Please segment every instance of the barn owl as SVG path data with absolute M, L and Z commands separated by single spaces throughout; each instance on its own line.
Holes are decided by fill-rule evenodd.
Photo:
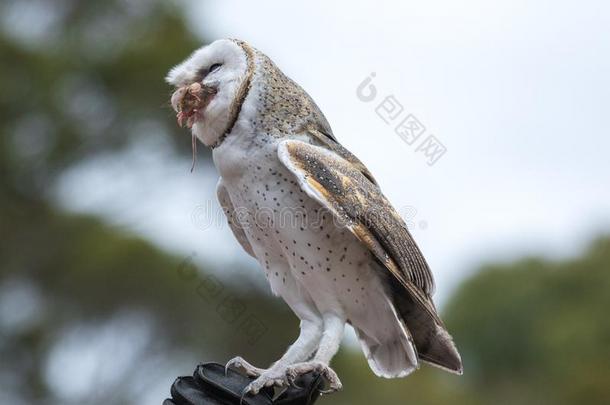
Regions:
M 266 369 L 257 368 L 238 356 L 226 365 L 235 367 L 255 378 L 244 393 L 255 394 L 265 387 L 292 385 L 300 375 L 314 371 L 327 378 L 329 391 L 341 389 L 341 382 L 329 364 L 340 345 L 346 323 L 353 327 L 372 371 L 380 377 L 391 378 L 407 376 L 425 362 L 457 374 L 462 374 L 461 358 L 432 301 L 434 282 L 429 267 L 403 221 L 381 190 L 375 179 L 363 163 L 338 142 L 322 112 L 302 88 L 282 73 L 266 55 L 241 40 L 222 39 L 196 50 L 190 57 L 170 70 L 165 80 L 176 88 L 170 100 L 180 123 L 189 127 L 192 137 L 212 149 L 213 160 L 220 177 L 216 192 L 234 235 L 246 252 L 260 263 L 273 293 L 283 299 L 300 320 L 300 335 L 281 358 Z

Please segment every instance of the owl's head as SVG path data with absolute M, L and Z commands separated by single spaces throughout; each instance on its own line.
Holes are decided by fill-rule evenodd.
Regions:
M 183 62 L 171 69 L 166 78 L 167 82 L 176 88 L 171 98 L 171 105 L 177 113 L 179 125 L 186 124 L 199 139 L 207 146 L 215 146 L 225 134 L 230 131 L 236 120 L 242 103 L 248 92 L 249 83 L 253 72 L 253 49 L 240 40 L 222 39 L 214 42 L 197 50 Z

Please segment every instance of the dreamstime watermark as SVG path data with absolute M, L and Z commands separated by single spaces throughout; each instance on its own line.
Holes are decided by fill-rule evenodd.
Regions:
M 421 140 L 426 131 L 426 127 L 412 113 L 406 112 L 402 103 L 392 94 L 385 96 L 375 107 L 375 113 L 385 124 L 394 126 L 394 132 L 409 146 L 415 146 L 415 153 L 423 153 L 429 166 L 433 165 L 446 153 L 447 149 L 434 135 L 430 134 Z M 362 81 L 358 86 L 355 93 L 360 101 L 367 103 L 373 102 L 377 99 L 378 91 L 376 86 L 372 83 L 377 74 L 373 72 Z
M 418 208 L 406 205 L 395 211 L 382 206 L 372 206 L 355 213 L 353 217 L 336 215 L 328 209 L 321 207 L 317 209 L 308 211 L 300 207 L 295 208 L 286 206 L 280 208 L 262 207 L 255 209 L 237 206 L 232 212 L 225 211 L 210 199 L 204 203 L 196 206 L 191 212 L 191 222 L 198 230 L 220 229 L 228 224 L 234 229 L 239 229 L 243 230 L 254 229 L 261 231 L 287 229 L 297 229 L 301 231 L 307 230 L 314 233 L 319 233 L 324 229 L 329 220 L 334 227 L 340 228 L 352 226 L 357 222 L 368 227 L 375 227 L 375 224 L 384 223 L 396 223 L 396 213 L 409 230 L 419 229 L 424 231 L 428 226 L 427 221 L 417 219 Z
M 263 207 L 254 211 L 243 207 L 238 207 L 232 212 L 225 211 L 209 199 L 203 204 L 196 206 L 191 213 L 191 220 L 194 226 L 201 230 L 226 226 L 228 222 L 239 229 L 254 227 L 260 230 L 289 228 L 319 232 L 331 221 L 338 227 L 344 227 L 346 223 L 327 209 L 321 208 L 309 212 L 299 208 L 267 209 Z M 246 302 L 230 292 L 220 280 L 213 275 L 200 276 L 192 262 L 197 255 L 193 253 L 180 262 L 176 270 L 181 280 L 194 284 L 194 293 L 208 305 L 213 305 L 217 314 L 229 325 L 233 325 L 245 336 L 248 343 L 254 346 L 269 329 L 256 315 L 249 311 Z M 366 226 L 374 222 L 381 223 L 395 222 L 397 218 L 410 230 L 417 229 L 426 230 L 429 224 L 424 220 L 417 220 L 418 210 L 412 206 L 404 206 L 396 211 L 381 207 L 372 207 L 359 213 L 358 222 Z
M 197 296 L 208 305 L 214 305 L 216 312 L 222 320 L 228 324 L 236 327 L 245 337 L 247 342 L 251 345 L 255 345 L 264 335 L 268 330 L 267 326 L 254 314 L 248 311 L 248 306 L 245 301 L 241 299 L 227 290 L 222 282 L 216 277 L 212 275 L 200 276 L 192 262 L 197 254 L 193 253 L 180 262 L 176 270 L 180 279 L 186 282 L 192 283 L 196 282 L 194 291 Z

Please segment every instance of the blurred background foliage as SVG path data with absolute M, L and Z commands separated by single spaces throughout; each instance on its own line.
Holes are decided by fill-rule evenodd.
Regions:
M 211 279 L 212 265 L 196 269 L 191 259 L 164 252 L 125 230 L 107 225 L 98 219 L 64 212 L 49 198 L 55 181 L 66 169 L 103 152 L 123 150 L 140 127 L 161 126 L 170 136 L 169 148 L 188 156 L 189 141 L 179 135 L 167 103 L 169 90 L 162 80 L 168 68 L 202 43 L 187 29 L 181 9 L 171 2 L 114 0 L 101 1 L 43 0 L 0 4 L 0 233 L 0 403 L 23 404 L 125 404 L 160 403 L 175 376 L 190 373 L 199 360 L 225 361 L 237 353 L 260 365 L 277 358 L 297 333 L 297 321 L 281 302 L 243 281 Z M 610 238 L 600 238 L 580 257 L 563 263 L 532 258 L 510 263 L 486 265 L 472 274 L 445 306 L 444 317 L 462 352 L 466 371 L 461 378 L 427 367 L 405 380 L 385 381 L 374 377 L 358 349 L 344 347 L 334 363 L 346 390 L 320 402 L 339 404 L 401 403 L 426 404 L 563 404 L 610 403 L 610 321 L 606 312 L 610 305 Z M 25 12 L 36 15 L 37 26 L 27 25 L 18 17 Z M 255 319 L 254 329 L 243 329 L 243 321 L 250 316 Z

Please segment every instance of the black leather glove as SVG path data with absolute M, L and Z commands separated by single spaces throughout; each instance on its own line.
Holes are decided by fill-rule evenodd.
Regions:
M 315 403 L 324 387 L 324 380 L 321 375 L 312 373 L 302 376 L 296 381 L 296 385 L 303 388 L 290 387 L 273 401 L 273 389 L 268 388 L 264 389 L 257 395 L 241 395 L 244 389 L 253 379 L 246 377 L 231 369 L 227 370 L 225 375 L 225 366 L 215 363 L 208 363 L 198 366 L 194 373 L 193 377 L 179 377 L 174 383 L 171 388 L 172 399 L 166 399 L 162 405 L 293 405 L 309 405 Z

